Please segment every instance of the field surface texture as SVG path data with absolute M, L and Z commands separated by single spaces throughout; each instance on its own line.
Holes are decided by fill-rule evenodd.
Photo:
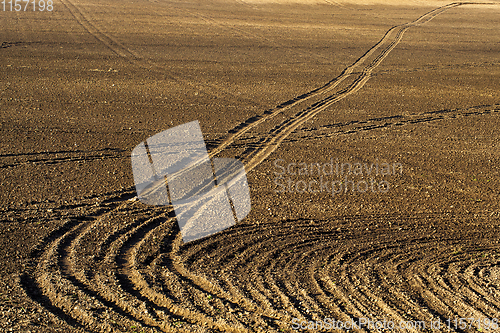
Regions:
M 124 0 L 56 0 L 42 12 L 39 3 L 11 11 L 8 3 L 0 15 L 0 332 L 256 332 L 329 331 L 328 323 L 366 323 L 336 330 L 362 332 L 493 332 L 500 329 L 500 2 L 288 0 Z M 184 243 L 172 206 L 150 206 L 137 199 L 130 157 L 135 146 L 157 133 L 198 119 L 210 158 L 236 158 L 245 165 L 252 205 L 249 215 L 234 226 L 205 238 Z

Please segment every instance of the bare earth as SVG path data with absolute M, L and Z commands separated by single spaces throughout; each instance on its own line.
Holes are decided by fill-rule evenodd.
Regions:
M 55 0 L 53 12 L 0 11 L 0 198 L 0 272 L 0 332 L 285 332 L 330 318 L 342 321 L 365 319 L 399 322 L 424 321 L 426 328 L 396 328 L 392 331 L 488 332 L 487 321 L 500 319 L 500 134 L 500 2 L 454 3 L 443 1 L 361 1 L 209 0 L 169 1 Z M 172 207 L 147 206 L 136 199 L 130 160 L 131 149 L 153 134 L 198 119 L 211 156 L 238 158 L 244 162 L 251 191 L 252 211 L 240 224 L 207 238 L 183 244 Z M 402 166 L 390 174 L 323 175 L 331 184 L 320 188 L 320 174 L 310 172 L 311 163 L 325 164 L 338 162 Z M 331 180 L 356 182 L 362 190 L 332 193 Z M 363 188 L 363 184 L 387 182 L 388 188 Z M 466 327 L 454 326 L 459 318 L 468 318 Z M 430 322 L 441 321 L 441 329 L 431 329 Z M 298 174 L 301 161 L 310 167 Z M 374 326 L 353 331 L 375 332 Z

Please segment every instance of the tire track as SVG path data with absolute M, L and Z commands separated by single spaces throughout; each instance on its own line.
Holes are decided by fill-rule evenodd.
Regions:
M 424 124 L 436 121 L 448 120 L 472 116 L 480 116 L 500 113 L 500 104 L 493 104 L 491 105 L 481 105 L 464 108 L 452 109 L 446 109 L 410 115 L 400 114 L 390 116 L 371 118 L 364 120 L 355 120 L 343 123 L 337 123 L 325 125 L 317 127 L 308 127 L 302 126 L 296 130 L 287 138 L 283 142 L 287 143 L 305 140 L 314 140 L 344 135 L 355 134 L 361 132 L 393 127 L 420 124 Z M 257 149 L 261 147 L 260 143 L 265 140 L 266 134 L 242 139 L 237 143 L 233 143 L 232 145 L 239 148 L 248 147 L 252 149 Z M 207 147 L 215 146 L 223 141 L 215 139 L 216 140 L 207 140 Z
M 123 58 L 132 60 L 141 58 L 137 54 L 122 44 L 114 38 L 109 35 L 104 33 L 87 18 L 87 15 L 70 1 L 68 0 L 61 0 L 62 3 L 68 10 L 75 19 L 82 27 L 86 31 L 97 39 L 105 45 L 118 56 Z
M 401 40 L 405 31 L 412 27 L 428 22 L 438 15 L 445 11 L 468 3 L 452 3 L 427 12 L 413 21 L 390 28 L 379 41 L 352 64 L 342 71 L 340 75 L 323 86 L 313 90 L 281 104 L 273 110 L 265 112 L 264 116 L 253 117 L 237 126 L 230 137 L 208 153 L 211 159 L 225 149 L 230 149 L 232 145 L 238 147 L 237 141 L 250 131 L 260 125 L 265 128 L 260 130 L 261 134 L 251 133 L 250 138 L 246 138 L 245 142 L 239 146 L 247 147 L 239 157 L 245 162 L 245 169 L 248 173 L 256 167 L 278 148 L 280 144 L 303 124 L 335 103 L 358 91 L 371 78 L 371 74 L 397 45 Z M 276 116 L 289 111 L 294 112 L 298 107 L 298 112 L 287 116 L 285 121 L 269 130 L 269 125 Z M 317 101 L 304 108 L 302 104 L 315 97 Z M 371 60 L 368 65 L 361 67 L 366 61 Z M 347 80 L 345 86 L 340 85 Z M 349 83 L 349 78 L 354 80 Z
M 129 158 L 127 150 L 107 148 L 105 149 L 101 149 L 86 151 L 79 150 L 71 151 L 36 152 L 16 154 L 4 154 L 0 155 L 0 169 L 16 167 L 23 165 L 42 165 L 40 166 L 55 164 L 79 162 L 84 162 L 107 159 L 116 159 Z
M 199 90 L 199 86 L 190 80 L 184 78 L 184 74 L 173 74 L 171 67 L 165 72 L 165 66 L 144 57 L 120 43 L 117 39 L 102 31 L 97 25 L 93 24 L 91 19 L 77 6 L 71 0 L 62 0 L 63 4 L 78 23 L 88 33 L 101 42 L 108 48 L 118 56 L 148 71 L 154 70 L 161 73 L 166 77 L 172 80 Z M 274 40 L 253 34 L 250 34 L 243 30 L 228 26 L 205 16 L 186 9 L 178 7 L 174 9 L 180 10 L 187 14 L 218 26 L 235 31 L 246 38 L 253 37 L 257 37 L 268 42 Z M 233 92 L 220 85 L 214 85 L 210 83 L 204 83 L 212 87 L 219 91 L 223 91 L 227 94 L 233 96 L 237 99 L 247 104 L 255 104 L 255 100 L 249 98 L 245 98 L 237 95 Z M 205 90 L 205 92 L 216 97 L 220 97 L 216 94 Z M 171 3 L 167 3 L 166 6 L 174 8 Z
M 369 79 L 372 72 L 395 47 L 400 41 L 405 31 L 411 27 L 426 23 L 436 16 L 446 10 L 462 5 L 464 3 L 454 3 L 435 9 L 423 15 L 414 21 L 393 27 L 386 32 L 382 39 L 351 65 L 346 68 L 340 75 L 323 86 L 301 95 L 293 99 L 283 103 L 273 110 L 266 112 L 266 115 L 257 117 L 255 121 L 251 120 L 241 124 L 239 129 L 209 154 L 213 157 L 223 150 L 227 148 L 246 133 L 258 126 L 267 122 L 279 114 L 289 110 L 314 97 L 321 97 L 318 101 L 303 109 L 293 116 L 287 118 L 287 123 L 280 126 L 274 131 L 272 138 L 267 139 L 266 148 L 258 153 L 246 164 L 246 169 L 250 171 L 259 164 L 277 148 L 281 142 L 302 124 L 310 119 L 333 104 L 354 93 L 361 89 Z M 354 73 L 356 69 L 360 72 L 353 82 L 344 87 L 340 87 L 335 91 L 333 90 Z M 375 56 L 368 66 L 361 68 L 362 64 L 369 60 L 373 56 Z M 325 98 L 320 96 L 324 94 L 328 95 Z M 375 53 L 380 49 L 379 54 Z M 334 94 L 329 94 L 332 90 Z
M 310 106 L 306 111 L 291 119 L 290 123 L 277 129 L 272 138 L 267 140 L 265 144 L 265 148 L 255 153 L 245 165 L 246 170 L 249 171 L 256 167 L 278 148 L 279 145 L 294 131 L 305 122 L 309 120 L 319 113 L 335 103 L 356 92 L 363 87 L 366 82 L 370 79 L 371 73 L 387 56 L 396 46 L 401 40 L 405 31 L 411 27 L 426 23 L 436 16 L 448 9 L 462 5 L 462 3 L 453 3 L 445 6 L 440 7 L 425 14 L 413 22 L 391 28 L 385 35 L 380 42 L 373 47 L 353 65 L 348 67 L 343 76 L 341 73 L 341 80 L 351 73 L 356 66 L 362 63 L 384 43 L 389 42 L 368 66 L 364 67 L 361 74 L 347 87 L 337 92 Z M 396 36 L 391 40 L 390 37 L 394 31 Z M 337 85 L 333 85 L 330 89 L 324 89 L 328 91 L 332 89 Z
M 443 121 L 472 116 L 479 116 L 496 114 L 500 114 L 500 104 L 495 104 L 491 105 L 480 105 L 467 108 L 438 110 L 416 115 L 403 115 L 403 114 L 385 117 L 372 118 L 365 120 L 353 121 L 346 123 L 342 123 L 322 126 L 318 128 L 303 128 L 296 131 L 292 137 L 288 138 L 285 142 L 290 142 L 299 141 L 304 139 L 311 140 L 326 138 L 341 135 L 355 134 L 361 132 L 393 127 L 420 124 L 424 124 L 437 121 Z M 338 129 L 333 132 L 332 129 Z

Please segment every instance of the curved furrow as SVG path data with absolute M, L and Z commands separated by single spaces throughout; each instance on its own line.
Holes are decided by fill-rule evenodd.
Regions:
M 408 295 L 404 291 L 403 287 L 409 290 L 414 290 L 419 288 L 412 284 L 413 279 L 418 279 L 419 271 L 411 264 L 418 259 L 415 257 L 408 257 L 406 253 L 401 252 L 399 246 L 386 247 L 387 251 L 377 259 L 383 262 L 384 258 L 387 262 L 384 271 L 374 271 L 375 274 L 379 274 L 376 281 L 382 290 L 378 294 L 387 294 L 387 300 L 389 307 L 396 308 L 398 304 L 402 304 L 400 311 L 403 314 L 409 314 L 414 318 L 425 319 L 428 321 L 435 320 L 434 312 L 429 310 L 425 305 L 424 299 L 413 294 Z M 421 246 L 421 244 L 429 244 L 432 242 L 425 239 L 419 239 L 419 246 L 413 246 L 411 249 L 418 252 L 421 256 L 418 258 L 423 260 L 423 254 L 433 253 L 431 248 Z M 399 281 L 398 285 L 393 281 Z M 400 280 L 405 277 L 404 282 Z M 398 267 L 394 267 L 396 262 Z M 402 265 L 406 268 L 401 269 Z
M 345 284 L 346 279 L 344 274 L 345 270 L 344 264 L 345 260 L 350 254 L 349 250 L 345 249 L 342 251 L 338 251 L 332 258 L 330 264 L 326 266 L 327 271 L 332 273 L 328 275 L 324 275 L 322 283 L 323 291 L 331 295 L 331 296 L 337 304 L 341 312 L 338 318 L 340 320 L 346 321 L 357 318 L 362 318 L 366 313 L 366 309 L 365 304 L 362 304 L 350 296 L 349 289 Z
M 231 275 L 234 274 L 242 276 L 248 275 L 251 281 L 246 279 L 247 283 L 243 283 L 241 279 L 238 281 L 240 286 L 237 293 L 248 295 L 258 307 L 258 311 L 256 311 L 256 319 L 260 321 L 262 325 L 267 325 L 259 314 L 263 314 L 267 318 L 278 320 L 282 319 L 283 314 L 279 312 L 277 308 L 273 306 L 274 301 L 271 299 L 270 294 L 267 289 L 263 287 L 264 283 L 261 277 L 260 270 L 271 258 L 266 250 L 267 244 L 261 243 L 255 246 L 249 246 L 247 252 L 241 258 L 246 261 L 238 260 L 238 265 L 233 268 L 228 268 L 223 265 L 220 265 L 218 260 L 213 263 L 213 267 L 217 267 L 217 271 L 222 273 L 219 277 L 219 281 L 223 282 L 223 285 L 229 285 L 233 291 L 236 287 L 230 283 L 232 282 L 225 279 L 224 272 L 230 271 Z M 219 251 L 210 255 L 217 259 Z M 241 285 L 251 286 L 250 288 L 244 287 L 243 289 Z
M 222 258 L 225 262 L 218 261 L 212 265 L 218 267 L 217 271 L 221 273 L 218 278 L 219 284 L 232 292 L 235 296 L 242 295 L 250 300 L 251 304 L 258 304 L 260 312 L 282 321 L 291 320 L 289 316 L 281 311 L 279 307 L 272 305 L 280 303 L 284 299 L 278 300 L 274 299 L 268 289 L 264 287 L 264 283 L 272 283 L 272 281 L 263 281 L 255 267 L 258 261 L 265 263 L 270 261 L 269 257 L 262 254 L 261 250 L 262 246 L 253 246 L 249 244 L 242 247 L 242 251 L 233 257 L 233 261 L 227 261 L 228 258 Z M 293 311 L 288 305 L 285 299 L 284 308 Z M 234 280 L 234 276 L 241 276 L 237 283 Z M 252 273 L 249 277 L 245 277 L 251 268 Z M 280 244 L 275 244 L 278 248 L 277 253 L 281 248 Z M 220 253 L 223 257 L 225 253 L 223 250 Z M 300 316 L 299 312 L 295 312 L 295 314 Z M 217 253 L 213 256 L 217 257 Z
M 111 321 L 115 326 L 128 327 L 140 326 L 147 327 L 156 324 L 149 318 L 144 318 L 136 311 L 134 307 L 121 300 L 117 300 L 109 295 L 122 295 L 110 290 L 99 278 L 91 279 L 96 275 L 92 273 L 98 265 L 99 256 L 90 255 L 103 250 L 98 242 L 100 233 L 98 228 L 104 228 L 104 234 L 111 236 L 115 233 L 124 232 L 119 228 L 114 230 L 111 221 L 106 219 L 109 210 L 98 219 L 94 219 L 90 222 L 80 223 L 52 244 L 39 261 L 39 265 L 43 265 L 47 262 L 58 262 L 59 271 L 57 272 L 58 280 L 62 280 L 69 290 L 75 290 L 75 295 L 85 300 L 91 298 L 95 304 L 89 307 L 96 310 L 97 315 L 93 316 L 93 312 L 86 314 L 78 312 L 69 312 L 69 315 L 74 317 L 78 320 L 83 320 L 92 327 L 99 327 L 112 330 L 113 326 L 108 325 Z M 119 210 L 125 208 L 126 202 L 111 213 L 116 214 Z M 72 305 L 62 303 L 63 309 L 71 309 Z M 123 221 L 118 213 L 119 223 L 123 225 Z M 62 302 L 59 296 L 56 303 Z M 47 280 L 52 279 L 46 276 L 42 277 Z M 106 309 L 104 314 L 99 310 Z M 42 267 L 41 271 L 48 271 Z M 47 294 L 51 295 L 50 288 Z M 110 316 L 109 312 L 116 313 Z M 119 241 L 119 237 L 113 237 Z M 102 221 L 108 222 L 103 225 Z
M 221 279 L 214 279 L 200 270 L 204 267 L 202 266 L 194 268 L 185 255 L 180 255 L 176 252 L 180 249 L 177 248 L 175 253 L 170 251 L 169 256 L 169 262 L 176 268 L 175 273 L 192 282 L 207 293 L 222 298 L 226 299 L 238 305 L 246 311 L 256 311 L 257 307 L 256 303 L 241 292 L 233 287 L 230 282 L 225 284 Z M 207 253 L 202 258 L 206 256 L 208 259 L 212 259 L 209 252 L 202 249 L 200 251 Z M 212 240 L 207 239 L 208 242 L 214 241 L 216 244 L 217 234 Z M 223 276 L 222 268 L 217 273 L 221 273 Z M 197 250 L 194 254 L 200 253 Z M 208 268 L 212 267 L 209 263 Z M 199 262 L 203 260 L 201 259 L 197 261 Z
M 109 308 L 109 304 L 105 304 L 93 299 L 90 307 L 88 298 L 93 296 L 85 287 L 78 283 L 65 266 L 64 259 L 64 249 L 71 241 L 76 232 L 84 227 L 79 225 L 55 241 L 50 246 L 40 259 L 37 269 L 41 273 L 35 276 L 35 280 L 38 284 L 44 295 L 48 297 L 53 305 L 62 310 L 67 315 L 79 322 L 88 329 L 93 330 L 94 327 L 101 327 L 112 332 L 113 328 L 109 323 L 108 318 L 98 318 L 88 309 L 103 307 Z M 118 313 L 113 313 L 109 318 L 132 325 L 134 322 Z M 82 305 L 79 304 L 82 300 Z
M 479 272 L 475 266 L 467 267 L 464 272 L 465 277 L 463 283 L 469 286 L 467 293 L 469 294 L 469 298 L 474 299 L 476 306 L 483 307 L 485 312 L 492 318 L 496 313 L 500 312 L 500 303 L 499 299 L 500 295 L 500 291 L 492 287 L 490 283 L 494 281 L 488 281 L 488 277 L 484 276 L 484 272 L 491 269 L 496 269 L 500 266 L 497 258 L 493 259 L 489 259 L 492 261 L 488 264 L 482 264 L 482 268 L 479 270 L 480 274 L 473 274 Z
M 284 273 L 280 275 L 281 279 L 276 280 L 276 275 L 280 273 L 282 269 L 277 265 L 282 264 L 291 263 L 290 268 L 283 272 L 300 272 L 299 267 L 304 268 L 304 263 L 300 260 L 295 260 L 295 255 L 291 254 L 280 257 L 275 256 L 281 252 L 287 252 L 291 249 L 298 251 L 305 247 L 309 252 L 309 246 L 314 243 L 314 239 L 310 239 L 308 243 L 301 246 L 297 246 L 296 242 L 286 237 L 286 243 L 269 244 L 277 248 L 273 252 L 273 256 L 266 256 L 270 259 L 261 262 L 262 267 L 259 273 L 257 283 L 253 283 L 264 293 L 267 293 L 268 297 L 273 298 L 269 301 L 280 302 L 284 300 L 289 307 L 289 311 L 293 312 L 296 317 L 301 318 L 320 319 L 323 313 L 322 307 L 315 300 L 304 293 L 304 288 L 298 283 L 297 278 L 300 274 L 292 274 Z M 296 287 L 292 290 L 284 290 L 278 286 L 283 286 L 285 281 L 294 282 Z M 289 295 L 295 299 L 291 303 Z M 256 266 L 254 261 L 252 266 Z M 303 259 L 304 255 L 299 256 Z
M 59 254 L 65 268 L 66 274 L 71 277 L 72 284 L 84 291 L 92 297 L 96 298 L 108 308 L 129 319 L 129 321 L 126 326 L 159 327 L 153 318 L 136 310 L 136 308 L 142 309 L 143 305 L 135 299 L 132 305 L 122 300 L 118 302 L 114 298 L 109 296 L 108 289 L 100 289 L 103 285 L 98 279 L 94 280 L 93 277 L 98 277 L 98 274 L 94 275 L 94 271 L 99 270 L 99 263 L 94 260 L 95 258 L 91 253 L 97 253 L 98 248 L 95 237 L 94 231 L 100 227 L 100 221 L 107 220 L 103 218 L 88 224 L 85 229 L 81 230 L 67 245 Z M 112 293 L 122 296 L 125 294 L 126 290 L 116 293 L 116 288 Z M 110 227 L 112 223 L 106 223 L 104 227 Z M 123 225 L 123 219 L 119 220 Z M 142 222 L 146 224 L 150 222 L 149 221 Z M 96 284 L 99 288 L 95 289 Z
M 181 283 L 178 283 L 177 287 L 182 289 L 181 296 L 177 298 L 183 306 L 179 306 L 165 297 L 164 293 L 160 293 L 154 290 L 147 281 L 146 274 L 151 269 L 139 269 L 143 266 L 137 260 L 141 247 L 151 244 L 153 235 L 158 231 L 154 228 L 147 228 L 150 230 L 143 231 L 147 234 L 136 239 L 135 244 L 130 244 L 123 255 L 125 261 L 122 274 L 127 275 L 134 287 L 144 296 L 151 300 L 156 305 L 164 306 L 174 313 L 195 323 L 202 322 L 208 327 L 222 331 L 239 332 L 244 332 L 247 330 L 242 326 L 234 325 L 228 325 L 225 320 L 213 320 L 215 312 L 214 307 L 207 303 L 202 309 L 196 306 L 195 300 L 206 300 L 209 294 L 201 289 L 197 286 L 185 286 Z M 194 293 L 192 301 L 186 301 L 189 295 Z M 180 234 L 176 235 L 180 238 Z M 189 328 L 194 330 L 194 327 Z M 170 290 L 175 289 L 171 287 Z
M 434 307 L 434 315 L 439 317 L 443 320 L 452 316 L 451 309 L 436 291 L 425 277 L 428 267 L 422 264 L 422 262 L 442 262 L 442 249 L 437 248 L 438 242 L 430 241 L 426 242 L 422 241 L 426 246 L 419 248 L 421 254 L 417 257 L 402 254 L 403 260 L 394 263 L 394 271 L 406 278 L 406 279 L 413 290 L 420 292 L 425 291 L 420 300 L 424 302 L 423 306 Z M 414 294 L 412 298 L 416 298 Z
M 401 287 L 391 291 L 390 285 L 384 283 L 377 275 L 380 271 L 376 269 L 385 257 L 383 255 L 387 249 L 387 246 L 381 246 L 375 249 L 360 251 L 360 255 L 356 258 L 356 262 L 349 264 L 353 267 L 357 262 L 359 266 L 358 272 L 351 272 L 350 287 L 351 293 L 356 296 L 356 300 L 365 300 L 361 303 L 371 305 L 367 313 L 384 313 L 383 317 L 394 322 L 401 322 L 411 320 L 424 320 L 428 322 L 434 318 L 424 311 L 420 309 L 420 305 L 416 304 L 414 297 L 407 297 Z M 399 255 L 398 259 L 408 263 L 415 258 L 404 258 L 404 254 L 399 254 L 396 247 L 391 247 L 390 257 Z M 413 332 L 418 330 L 410 328 L 401 331 L 408 331 Z M 415 251 L 421 249 L 420 245 L 416 247 Z M 387 277 L 389 275 L 383 274 Z
M 264 309 L 258 305 L 259 299 L 262 300 L 263 298 L 258 296 L 261 294 L 256 294 L 253 289 L 247 290 L 242 288 L 238 289 L 231 281 L 225 281 L 226 283 L 221 285 L 221 278 L 218 273 L 218 280 L 210 280 L 205 278 L 201 275 L 186 269 L 182 263 L 182 260 L 177 252 L 180 248 L 181 238 L 179 237 L 174 244 L 173 258 L 175 258 L 173 261 L 177 271 L 184 273 L 183 275 L 190 280 L 195 281 L 198 286 L 201 286 L 211 293 L 217 295 L 222 294 L 225 299 L 241 306 L 246 311 L 252 311 L 254 315 L 251 315 L 252 321 L 251 326 L 268 326 L 269 323 L 263 320 L 263 317 L 270 319 L 279 317 L 279 314 L 273 312 L 268 314 L 267 308 Z M 255 296 L 257 295 L 257 300 L 250 297 L 251 295 Z M 215 270 L 216 274 L 219 270 Z
M 477 259 L 470 257 L 457 263 L 452 257 L 449 261 L 445 261 L 446 269 L 442 269 L 442 274 L 438 276 L 436 280 L 440 282 L 440 286 L 446 286 L 438 289 L 436 287 L 436 292 L 443 298 L 447 297 L 450 295 L 455 295 L 451 304 L 448 301 L 448 306 L 452 307 L 457 313 L 457 317 L 466 318 L 488 318 L 488 315 L 484 312 L 486 304 L 482 299 L 480 302 L 475 301 L 467 291 L 469 291 L 468 285 L 463 282 L 463 273 L 460 272 L 460 266 L 473 264 Z M 435 286 L 435 282 L 432 276 L 426 276 L 427 279 L 431 288 Z M 499 312 L 494 312 L 492 313 L 496 314 Z M 471 252 L 475 253 L 476 251 Z
M 446 265 L 446 269 L 441 268 L 440 274 L 435 278 L 422 273 L 422 278 L 426 279 L 428 289 L 441 299 L 442 303 L 448 306 L 453 312 L 456 317 L 461 318 L 473 317 L 476 318 L 483 317 L 477 310 L 473 308 L 460 292 L 458 294 L 456 289 L 452 287 L 449 280 L 453 278 L 453 274 L 450 274 L 449 269 L 453 262 L 446 259 L 440 262 L 440 266 Z M 447 298 L 451 296 L 451 300 Z
M 184 316 L 182 312 L 175 306 L 163 306 L 159 308 L 146 297 L 138 291 L 133 279 L 135 278 L 134 272 L 127 261 L 127 252 L 132 250 L 132 245 L 142 238 L 143 234 L 151 230 L 168 221 L 167 217 L 169 213 L 163 213 L 151 218 L 127 231 L 110 243 L 106 255 L 103 259 L 94 280 L 99 286 L 101 290 L 108 298 L 133 315 L 139 322 L 143 322 L 152 327 L 156 327 L 163 331 L 176 331 L 177 328 L 173 327 L 170 322 L 181 321 Z

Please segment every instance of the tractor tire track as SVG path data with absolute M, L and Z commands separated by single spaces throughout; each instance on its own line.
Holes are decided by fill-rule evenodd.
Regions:
M 423 15 L 414 21 L 393 27 L 386 32 L 382 39 L 351 65 L 346 68 L 340 75 L 323 86 L 313 90 L 281 104 L 273 110 L 267 112 L 264 116 L 256 117 L 250 121 L 240 124 L 235 133 L 209 153 L 213 156 L 227 148 L 246 133 L 260 125 L 270 121 L 274 117 L 297 106 L 313 97 L 320 97 L 318 101 L 287 118 L 286 123 L 273 130 L 273 137 L 266 140 L 267 149 L 261 150 L 246 166 L 248 171 L 254 168 L 275 150 L 281 142 L 302 124 L 333 104 L 361 89 L 370 78 L 372 72 L 397 45 L 401 40 L 404 32 L 410 28 L 427 22 L 444 11 L 462 5 L 462 3 L 453 3 L 448 5 L 435 9 Z M 347 87 L 341 87 L 334 91 L 339 85 L 353 74 L 356 69 L 360 72 L 353 82 L 348 83 Z M 359 68 L 374 55 L 374 59 L 365 67 Z M 320 96 L 327 93 L 326 97 Z M 380 52 L 375 54 L 380 48 Z M 328 94 L 333 91 L 333 94 Z
M 256 116 L 242 123 L 235 128 L 231 136 L 209 152 L 211 159 L 225 149 L 242 146 L 247 148 L 242 152 L 238 150 L 239 158 L 244 161 L 246 171 L 249 172 L 263 161 L 278 148 L 280 144 L 304 123 L 335 103 L 358 91 L 371 78 L 371 74 L 397 45 L 401 40 L 405 31 L 412 27 L 424 24 L 443 12 L 466 3 L 451 3 L 428 12 L 411 22 L 390 28 L 379 41 L 352 64 L 345 69 L 340 75 L 323 86 L 313 90 L 281 104 L 273 110 L 265 112 L 264 116 Z M 286 112 L 296 112 L 285 117 L 286 120 L 276 125 L 271 129 L 273 118 Z M 253 129 L 258 130 L 259 124 L 263 127 L 260 135 L 254 132 L 249 134 L 251 138 L 246 138 L 242 145 L 235 142 Z M 318 100 L 304 108 L 303 104 L 313 97 Z M 346 86 L 341 85 L 345 80 L 354 77 L 352 82 L 347 81 Z M 371 58 L 370 63 L 364 67 L 360 67 Z
M 371 118 L 364 120 L 357 120 L 344 123 L 340 123 L 325 125 L 317 127 L 301 127 L 296 130 L 287 138 L 283 142 L 289 143 L 294 142 L 299 142 L 305 140 L 314 140 L 335 137 L 339 135 L 353 135 L 357 133 L 375 130 L 428 123 L 439 121 L 444 121 L 463 118 L 464 117 L 494 115 L 500 113 L 500 104 L 494 104 L 490 105 L 481 105 L 457 109 L 448 109 L 426 112 L 421 114 L 407 115 L 402 114 L 384 117 Z M 239 147 L 250 147 L 254 149 L 262 148 L 260 143 L 254 143 L 255 137 L 239 142 Z M 265 140 L 265 134 L 259 137 L 260 142 Z
M 371 63 L 362 69 L 362 73 L 347 87 L 313 104 L 309 108 L 293 117 L 283 125 L 280 125 L 274 132 L 272 138 L 266 139 L 265 148 L 255 152 L 245 165 L 247 171 L 251 170 L 257 166 L 268 157 L 271 153 L 275 151 L 282 142 L 301 125 L 315 116 L 333 104 L 356 92 L 363 87 L 366 82 L 370 79 L 371 73 L 387 56 L 397 45 L 401 40 L 405 31 L 411 27 L 426 23 L 444 11 L 462 5 L 459 3 L 453 3 L 428 12 L 413 22 L 391 28 L 382 39 L 382 40 L 369 50 L 359 61 L 346 69 L 345 74 L 340 76 L 342 81 L 346 76 L 350 74 L 357 65 L 361 64 L 382 45 L 387 42 L 390 43 L 375 56 Z M 337 84 L 324 90 L 327 92 L 335 87 Z M 395 32 L 393 39 L 389 37 Z
M 70 1 L 68 0 L 61 0 L 62 3 L 68 10 L 75 19 L 82 27 L 86 31 L 109 48 L 113 52 L 120 57 L 131 60 L 135 59 L 139 59 L 139 56 L 134 52 L 109 35 L 104 33 L 95 25 L 88 19 L 86 14 Z
M 86 151 L 79 150 L 71 151 L 33 152 L 21 154 L 4 154 L 0 155 L 0 169 L 17 167 L 25 165 L 33 165 L 42 166 L 54 164 L 86 162 L 108 159 L 116 159 L 129 158 L 128 151 L 121 149 L 100 149 L 96 150 Z

